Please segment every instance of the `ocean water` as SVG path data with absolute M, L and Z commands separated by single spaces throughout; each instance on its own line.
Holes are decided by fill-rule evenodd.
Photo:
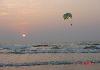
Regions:
M 93 70 L 98 70 L 100 69 L 99 64 L 100 66 L 100 43 L 98 42 L 92 42 L 88 41 L 90 42 L 68 42 L 62 43 L 42 44 L 26 45 L 0 45 L 0 69 L 9 70 L 30 70 L 34 69 L 41 70 L 75 70 L 79 69 L 77 70 L 83 70 L 81 69 L 86 70 L 90 69 Z
M 98 42 L 92 42 L 88 41 L 90 42 L 70 42 L 60 43 L 56 43 L 48 44 L 50 43 L 46 44 L 43 44 L 39 43 L 41 44 L 27 45 L 22 45 L 18 44 L 10 45 L 2 45 L 1 43 L 0 48 L 0 53 L 12 53 L 19 54 L 23 54 L 30 53 L 28 54 L 42 53 L 99 53 L 100 51 L 100 43 Z

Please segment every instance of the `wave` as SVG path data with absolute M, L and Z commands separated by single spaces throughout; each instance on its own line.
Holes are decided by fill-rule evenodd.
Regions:
M 5 63 L 0 63 L 0 67 L 15 67 L 28 66 L 32 66 L 45 65 L 64 65 L 77 64 L 97 64 L 98 63 L 99 65 L 100 61 L 78 61 L 74 62 L 64 61 L 47 61 L 45 62 L 38 62 L 24 63 L 11 63 L 3 64 Z
M 0 46 L 0 53 L 5 53 L 9 54 L 7 53 L 16 54 L 24 54 L 28 53 L 28 54 L 43 53 L 100 53 L 100 43 L 98 43 L 92 42 L 94 43 L 90 42 L 82 42 L 80 43 L 65 43 L 51 44 L 41 44 L 29 46 L 21 45 L 13 45 L 11 46 L 7 45 L 9 46 L 5 45 L 7 46 L 4 45 Z
M 100 53 L 100 49 L 77 49 L 69 48 L 71 49 L 65 48 L 63 49 L 36 49 L 26 50 L 28 49 L 21 50 L 23 49 L 15 50 L 9 50 L 5 49 L 7 50 L 4 49 L 0 50 L 0 53 L 11 54 L 28 54 L 26 53 L 30 54 L 43 53 Z

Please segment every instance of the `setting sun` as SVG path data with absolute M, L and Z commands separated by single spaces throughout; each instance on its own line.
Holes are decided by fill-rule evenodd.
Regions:
M 26 36 L 25 32 L 23 35 L 22 33 L 22 37 L 26 37 Z

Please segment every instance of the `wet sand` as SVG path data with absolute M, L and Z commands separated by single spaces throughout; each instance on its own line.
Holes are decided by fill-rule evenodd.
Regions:
M 39 61 L 60 61 L 58 60 L 63 61 L 64 60 L 69 61 L 73 61 L 86 60 L 92 59 L 97 60 L 99 61 L 100 59 L 100 53 L 51 53 L 53 54 L 49 53 L 41 54 L 43 53 L 39 54 L 0 54 L 0 63 L 19 63 L 28 62 L 32 62 L 36 61 L 34 62 Z

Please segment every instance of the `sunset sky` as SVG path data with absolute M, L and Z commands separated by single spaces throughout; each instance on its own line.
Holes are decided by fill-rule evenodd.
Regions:
M 100 0 L 0 0 L 0 42 L 6 42 L 13 43 L 17 43 L 25 40 L 28 43 L 46 41 L 69 41 L 86 40 L 100 40 Z M 67 12 L 71 12 L 73 16 L 73 17 L 71 21 L 64 21 L 62 15 Z M 22 34 L 26 34 L 26 38 L 24 39 L 23 40 Z M 74 24 L 73 25 L 71 28 L 70 23 Z

